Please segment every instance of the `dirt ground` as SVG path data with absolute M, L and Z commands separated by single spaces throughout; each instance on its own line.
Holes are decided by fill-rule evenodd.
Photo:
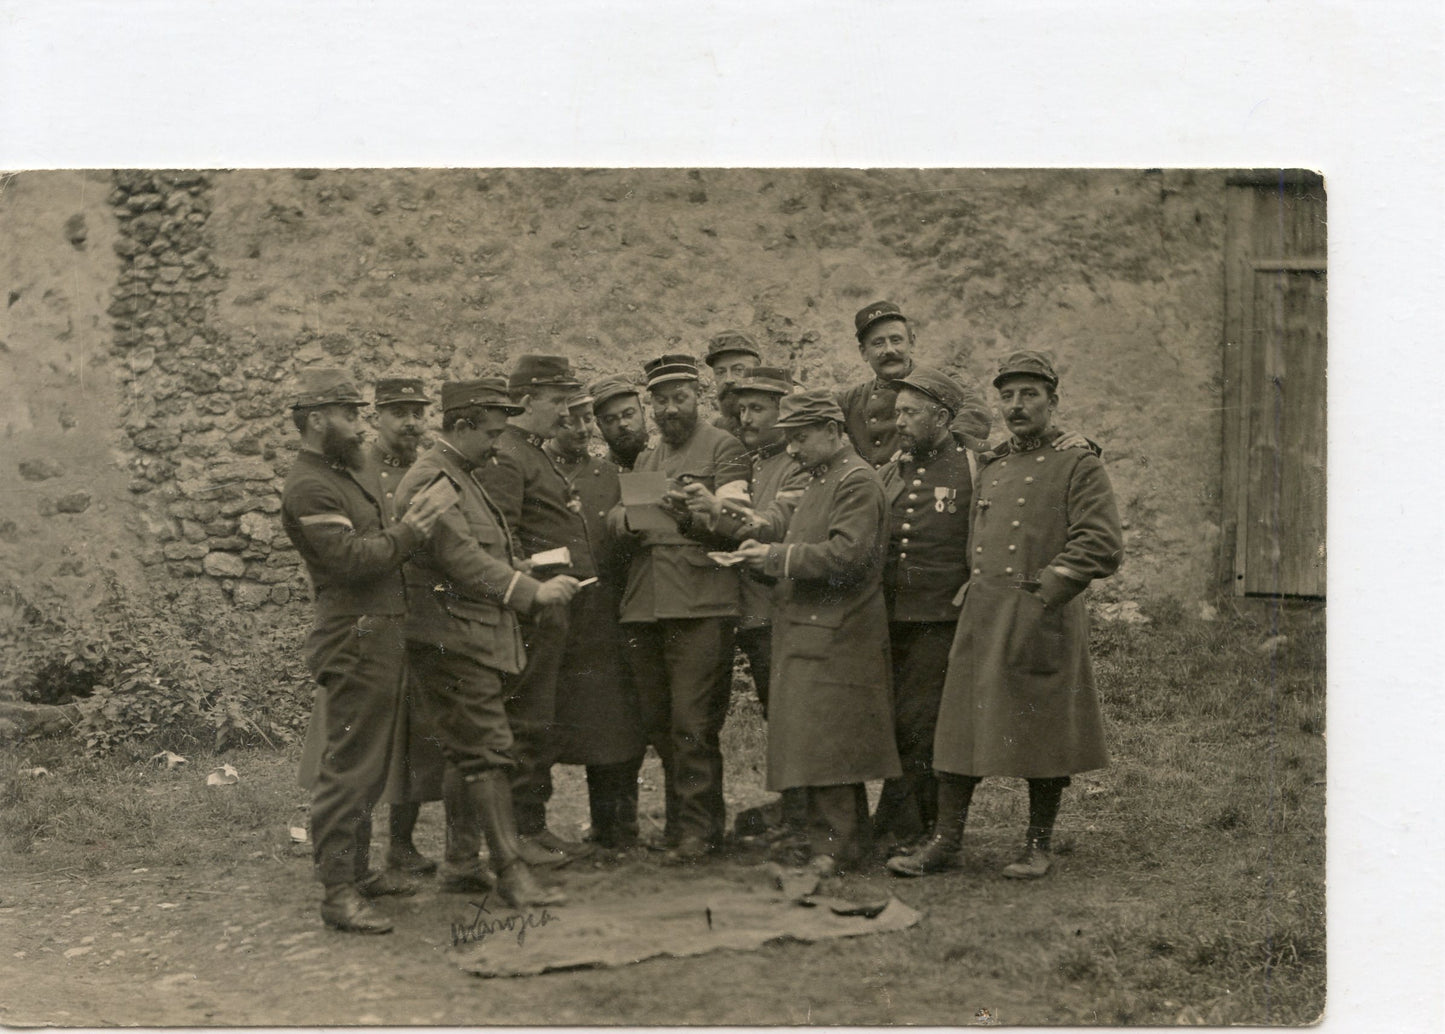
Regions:
M 294 784 L 298 747 L 196 756 L 173 772 L 157 761 L 84 758 L 69 742 L 32 740 L 0 762 L 0 1020 L 9 1025 L 921 1024 L 1309 1023 L 1325 1007 L 1323 630 L 1316 622 L 1259 646 L 1256 627 L 1181 621 L 1154 629 L 1098 628 L 1094 646 L 1111 725 L 1112 766 L 1078 778 L 1068 792 L 1056 839 L 1057 871 L 1042 882 L 1018 885 L 997 875 L 1018 850 L 1027 798 L 1019 781 L 986 780 L 971 810 L 963 869 L 921 880 L 897 881 L 878 868 L 838 880 L 830 892 L 861 901 L 893 894 L 925 915 L 908 931 L 812 944 L 781 941 L 756 951 L 654 959 L 623 967 L 485 980 L 462 972 L 448 952 L 452 922 L 471 917 L 467 899 L 425 885 L 418 897 L 383 902 L 397 929 L 387 937 L 341 936 L 322 927 L 307 848 L 291 844 L 290 827 L 305 823 L 306 795 Z M 556 875 L 575 903 L 646 894 L 691 878 L 648 854 L 616 864 L 575 863 Z M 760 714 L 751 698 L 736 698 L 724 735 L 729 812 L 762 802 Z M 560 768 L 551 824 L 567 836 L 583 833 L 585 790 L 579 769 Z M 767 879 L 759 857 L 737 854 L 706 864 L 709 875 L 755 884 Z M 644 832 L 658 828 L 661 774 L 652 758 L 641 774 Z M 441 847 L 440 808 L 424 806 L 417 844 L 434 856 Z M 207 787 L 204 774 L 226 762 L 241 775 L 233 787 Z

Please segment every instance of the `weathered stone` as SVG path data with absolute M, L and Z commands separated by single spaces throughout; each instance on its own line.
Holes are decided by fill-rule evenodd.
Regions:
M 0 541 L 12 544 L 17 543 L 20 537 L 20 532 L 18 527 L 13 520 L 6 519 L 0 522 Z
M 208 472 L 213 481 L 217 483 L 235 481 L 269 481 L 276 477 L 276 472 L 272 465 L 263 460 L 253 459 L 243 459 L 213 464 Z
M 184 539 L 188 542 L 204 542 L 208 536 L 204 526 L 198 522 L 187 520 L 182 520 L 182 534 Z
M 179 436 L 175 434 L 157 427 L 148 427 L 132 434 L 132 440 L 137 448 L 150 452 L 168 452 L 176 448 L 179 444 Z
M 275 585 L 270 588 L 269 594 L 271 602 L 283 605 L 289 603 L 291 596 L 291 591 L 288 585 Z
M 161 194 L 148 192 L 132 194 L 127 200 L 126 204 L 130 211 L 137 213 L 154 210 L 162 207 L 164 200 Z
M 185 272 L 183 266 L 167 265 L 161 265 L 158 270 L 158 279 L 164 282 L 173 284 L 179 281 L 183 276 Z
M 270 601 L 271 588 L 267 586 L 249 581 L 243 581 L 236 584 L 233 588 L 232 595 L 236 606 L 242 609 L 254 609 Z
M 38 459 L 20 461 L 18 470 L 23 480 L 30 481 L 42 481 L 64 475 L 64 469 L 56 462 L 43 458 Z
M 214 415 L 223 415 L 231 409 L 232 403 L 229 398 L 219 395 L 206 396 L 198 405 L 204 412 Z
M 142 478 L 132 478 L 128 483 L 127 487 L 130 492 L 134 494 L 143 494 L 154 490 L 154 485 Z
M 273 519 L 255 511 L 251 511 L 241 515 L 238 524 L 238 531 L 252 540 L 269 544 L 277 531 L 277 525 Z
M 230 536 L 237 533 L 238 523 L 235 519 L 225 518 L 220 518 L 207 521 L 204 526 L 209 536 Z
M 204 543 L 172 542 L 166 544 L 163 549 L 163 553 L 168 560 L 198 560 L 207 556 L 209 549 Z
M 156 351 L 154 347 L 147 346 L 135 350 L 126 359 L 127 366 L 136 374 L 144 373 L 155 365 Z
M 288 582 L 294 577 L 296 568 L 295 562 L 288 568 L 273 567 L 269 566 L 272 559 L 268 558 L 267 565 L 256 572 L 256 576 L 260 581 L 270 584 L 280 584 Z
M 245 568 L 245 563 L 241 558 L 231 553 L 222 551 L 206 553 L 202 562 L 202 569 L 208 574 L 217 577 L 239 577 L 243 575 Z
M 216 537 L 209 540 L 209 545 L 213 551 L 238 552 L 246 548 L 250 542 L 241 536 L 227 536 L 225 537 Z
M 92 498 L 89 492 L 81 490 L 63 495 L 55 500 L 55 509 L 59 512 L 77 514 L 85 512 L 91 506 Z

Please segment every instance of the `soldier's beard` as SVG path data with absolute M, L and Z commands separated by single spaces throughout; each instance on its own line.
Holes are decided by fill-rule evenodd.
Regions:
M 678 446 L 686 443 L 696 428 L 697 424 L 697 417 L 695 412 L 689 415 L 680 414 L 659 416 L 655 417 L 660 434 L 669 445 Z
M 361 467 L 363 439 L 343 432 L 329 425 L 325 431 L 321 445 L 322 454 L 330 463 L 354 470 Z

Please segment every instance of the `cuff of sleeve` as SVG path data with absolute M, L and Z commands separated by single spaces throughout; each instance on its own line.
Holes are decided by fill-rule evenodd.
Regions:
M 398 546 L 403 555 L 409 555 L 419 549 L 426 543 L 428 536 L 413 525 L 401 522 L 394 526 L 398 529 Z
M 533 610 L 537 592 L 540 586 L 540 581 L 520 571 L 515 571 L 503 598 L 503 605 L 519 613 L 528 613 Z
M 1040 572 L 1038 593 L 1047 608 L 1059 608 L 1081 593 L 1088 585 L 1088 580 L 1079 580 L 1063 573 L 1062 569 L 1050 566 Z

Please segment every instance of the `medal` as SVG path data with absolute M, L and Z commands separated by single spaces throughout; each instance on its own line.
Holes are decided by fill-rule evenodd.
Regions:
M 951 494 L 957 495 L 945 486 L 937 486 L 932 490 L 935 497 L 935 503 L 934 508 L 936 512 L 941 513 L 945 512 L 946 503 L 949 499 Z

